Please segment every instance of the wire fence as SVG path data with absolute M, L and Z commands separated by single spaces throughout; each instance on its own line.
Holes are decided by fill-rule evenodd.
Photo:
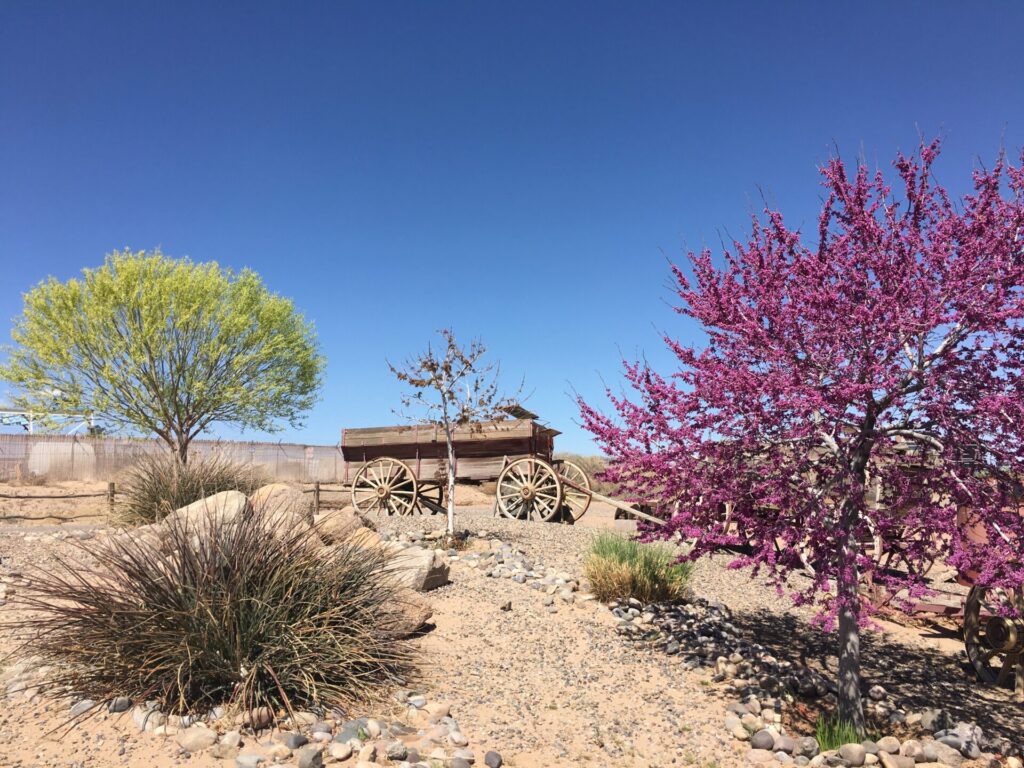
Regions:
M 143 455 L 167 452 L 167 446 L 157 440 L 137 438 L 55 435 L 0 434 L 0 483 L 18 482 L 22 483 L 74 481 L 114 481 Z M 196 440 L 189 447 L 189 457 L 219 452 L 237 462 L 260 468 L 272 479 L 278 481 L 337 483 L 345 481 L 345 466 L 340 447 L 282 443 Z

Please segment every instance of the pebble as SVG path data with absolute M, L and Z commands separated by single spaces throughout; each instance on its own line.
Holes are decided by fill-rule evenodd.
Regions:
M 775 737 L 772 732 L 762 729 L 753 734 L 750 738 L 750 742 L 751 748 L 770 751 L 774 750 L 775 742 Z
M 297 764 L 298 768 L 320 768 L 323 764 L 323 759 L 320 747 L 313 745 L 307 745 L 298 750 L 298 759 Z
M 295 750 L 309 743 L 309 739 L 305 735 L 294 732 L 286 732 L 280 734 L 278 738 L 281 744 L 291 750 Z
M 396 741 L 389 744 L 386 749 L 386 755 L 387 759 L 393 762 L 399 762 L 407 759 L 408 754 L 408 750 L 405 744 L 399 741 Z
M 72 706 L 69 714 L 71 718 L 77 718 L 88 712 L 96 706 L 95 700 L 87 699 L 82 699 Z
M 117 697 L 112 699 L 108 707 L 108 711 L 113 714 L 120 713 L 127 711 L 131 708 L 132 702 L 130 698 L 126 697 Z
M 266 758 L 264 756 L 257 754 L 244 754 L 236 757 L 235 762 L 236 768 L 256 768 L 262 763 L 266 762 Z
M 218 736 L 217 732 L 204 726 L 191 726 L 178 732 L 175 736 L 175 740 L 182 748 L 191 753 L 198 752 L 213 746 L 218 740 Z
M 329 749 L 329 753 L 331 757 L 338 761 L 344 761 L 349 759 L 353 753 L 352 747 L 346 743 L 334 742 Z
M 486 751 L 484 758 L 484 763 L 487 768 L 501 768 L 503 764 L 502 756 L 497 751 Z M 1024 767 L 1017 767 L 1020 768 L 1024 768 Z

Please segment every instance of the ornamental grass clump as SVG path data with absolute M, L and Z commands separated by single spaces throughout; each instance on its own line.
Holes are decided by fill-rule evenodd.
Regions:
M 644 543 L 611 533 L 600 533 L 592 542 L 584 565 L 585 575 L 590 582 L 593 593 L 601 600 L 618 600 L 632 598 L 648 603 L 678 600 L 686 596 L 692 565 L 686 562 L 677 564 L 677 555 L 666 545 Z
M 144 525 L 159 521 L 175 510 L 218 493 L 233 490 L 239 491 L 247 496 L 267 482 L 267 477 L 259 468 L 236 462 L 221 453 L 216 452 L 206 455 L 193 457 L 184 465 L 175 454 L 165 453 L 143 455 L 127 472 L 119 485 L 124 498 L 115 509 L 118 523 L 128 526 Z
M 348 542 L 324 548 L 306 526 L 275 527 L 272 513 L 256 512 L 233 517 L 208 515 L 203 520 L 170 518 L 162 537 L 121 534 L 103 544 L 79 543 L 79 557 L 58 559 L 54 566 L 32 576 L 30 589 L 19 599 L 29 616 L 17 626 L 27 638 L 23 649 L 53 668 L 47 685 L 101 702 L 123 695 L 135 701 L 156 700 L 164 713 L 204 714 L 219 704 L 245 711 L 267 706 L 276 713 L 335 707 L 345 710 L 357 703 L 380 700 L 391 686 L 403 683 L 413 669 L 410 648 L 401 640 L 403 617 L 387 555 L 377 549 L 361 549 Z

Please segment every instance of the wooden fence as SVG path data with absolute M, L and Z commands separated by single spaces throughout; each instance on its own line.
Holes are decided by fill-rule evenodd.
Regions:
M 116 482 L 120 475 L 142 455 L 167 451 L 166 445 L 156 440 L 137 438 L 54 435 L 0 434 L 0 484 L 15 481 L 98 481 Z M 272 479 L 280 481 L 338 483 L 344 480 L 345 464 L 339 447 L 286 443 L 197 440 L 190 447 L 190 457 L 219 452 L 238 462 L 259 467 Z

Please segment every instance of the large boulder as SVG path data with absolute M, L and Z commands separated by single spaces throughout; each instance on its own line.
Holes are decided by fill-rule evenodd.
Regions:
M 402 585 L 419 592 L 425 592 L 449 583 L 450 566 L 446 558 L 435 550 L 414 546 L 403 548 L 395 553 L 389 567 L 398 582 Z
M 250 511 L 250 502 L 242 492 L 232 490 L 222 492 L 192 503 L 169 514 L 160 523 L 165 526 L 180 525 L 197 532 L 206 530 L 211 522 L 232 523 Z
M 236 491 L 225 491 L 195 502 L 174 511 L 158 522 L 138 527 L 121 533 L 113 534 L 110 538 L 112 543 L 129 539 L 145 541 L 150 546 L 166 547 L 168 533 L 171 526 L 180 526 L 191 534 L 197 536 L 208 532 L 212 523 L 232 523 L 244 517 L 250 510 L 249 501 L 243 493 Z
M 313 523 L 312 502 L 310 497 L 295 488 L 283 483 L 274 483 L 260 487 L 248 499 L 254 513 L 261 514 L 270 520 L 275 530 L 287 531 L 299 525 L 308 527 Z
M 394 605 L 398 609 L 396 633 L 399 637 L 407 637 L 413 634 L 426 624 L 433 614 L 432 608 L 426 599 L 413 590 L 404 588 L 397 591 L 394 597 Z
M 320 536 L 329 544 L 339 544 L 346 540 L 359 529 L 364 528 L 371 531 L 374 527 L 351 507 L 346 507 L 342 509 L 326 511 L 315 516 L 314 523 Z

